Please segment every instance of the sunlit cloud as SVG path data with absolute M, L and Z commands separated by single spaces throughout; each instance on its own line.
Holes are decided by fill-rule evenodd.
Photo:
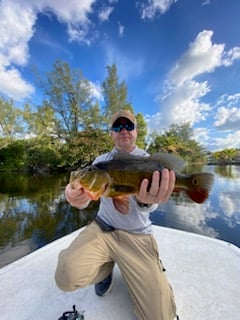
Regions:
M 227 224 L 232 228 L 236 225 L 240 225 L 240 217 L 239 212 L 240 202 L 239 195 L 235 192 L 227 191 L 229 192 L 222 192 L 219 196 L 219 206 L 222 210 L 224 213 L 224 219 Z
M 148 4 L 145 4 L 138 2 L 138 6 L 140 9 L 140 14 L 142 19 L 153 19 L 158 13 L 163 14 L 170 9 L 171 6 L 179 0 L 148 0 L 147 3 Z
M 26 6 L 21 15 L 18 15 L 22 8 L 21 3 L 10 1 L 0 1 L 0 92 L 8 97 L 15 98 L 20 100 L 31 95 L 34 91 L 33 86 L 22 78 L 17 66 L 25 66 L 27 63 L 29 58 L 28 43 L 32 37 L 35 29 L 33 27 L 36 20 L 36 17 L 31 7 Z
M 198 127 L 193 130 L 193 138 L 199 143 L 206 146 L 207 145 L 209 141 L 210 131 L 208 128 L 202 127 Z
M 211 142 L 209 142 L 209 145 L 213 151 L 221 150 L 227 148 L 234 148 L 239 149 L 240 147 L 240 130 L 238 130 L 227 134 L 223 137 L 217 136 L 218 137 L 213 137 Z
M 217 110 L 216 114 L 214 118 L 215 120 L 214 124 L 217 128 L 219 130 L 238 130 L 240 127 L 240 93 L 233 95 L 225 95 L 221 96 L 217 103 Z
M 31 96 L 34 91 L 33 85 L 24 80 L 20 71 L 20 68 L 27 65 L 29 60 L 29 43 L 34 34 L 36 21 L 39 13 L 45 14 L 50 16 L 53 15 L 57 18 L 59 22 L 66 25 L 66 31 L 70 42 L 74 41 L 89 46 L 99 37 L 98 31 L 95 27 L 95 24 L 90 20 L 89 16 L 93 11 L 93 6 L 96 0 L 86 0 L 82 1 L 70 0 L 66 2 L 55 0 L 42 0 L 36 1 L 24 0 L 20 2 L 16 0 L 2 0 L 0 3 L 0 68 L 1 72 L 0 79 L 0 92 L 13 99 L 20 100 Z M 102 7 L 98 13 L 100 21 L 106 21 L 113 10 L 113 5 Z M 113 4 L 117 1 L 109 1 Z
M 89 14 L 93 12 L 93 5 L 97 0 L 85 0 L 81 1 L 73 0 L 64 1 L 54 0 L 38 0 L 34 4 L 32 0 L 23 0 L 23 3 L 30 5 L 38 12 L 53 14 L 58 18 L 60 22 L 66 23 L 70 23 L 77 24 L 75 23 L 87 24 L 89 21 Z M 15 0 L 11 1 L 16 2 Z
M 67 30 L 69 37 L 69 41 L 72 42 L 78 42 L 85 45 L 90 46 L 94 40 L 95 41 L 98 37 L 98 31 L 89 27 L 90 23 L 88 24 L 83 26 L 80 24 L 68 24 L 67 29 Z
M 196 204 L 192 204 L 187 206 L 187 211 L 183 204 L 179 205 L 176 205 L 175 202 L 170 201 L 164 205 L 161 205 L 161 208 L 171 216 L 171 221 L 175 223 L 179 226 L 188 230 L 192 232 L 207 235 L 213 237 L 218 237 L 217 231 L 213 228 L 208 226 L 210 219 L 215 219 L 218 215 L 213 208 L 207 208 L 212 205 L 208 202 L 201 205 Z
M 0 90 L 1 93 L 18 101 L 31 96 L 34 91 L 33 85 L 24 80 L 20 72 L 20 68 L 28 65 L 29 55 L 29 43 L 35 32 L 34 28 L 37 18 L 38 13 L 54 14 L 60 22 L 66 24 L 70 41 L 81 41 L 88 45 L 98 36 L 93 32 L 89 37 L 91 22 L 87 16 L 92 11 L 92 6 L 95 0 L 86 0 L 82 1 L 70 0 L 66 2 L 55 0 L 42 0 L 36 1 L 24 0 L 20 2 L 16 0 L 2 0 L 0 4 Z
M 180 124 L 184 122 L 189 122 L 192 126 L 208 119 L 213 109 L 213 107 L 202 99 L 212 90 L 207 80 L 201 82 L 196 80 L 196 77 L 215 72 L 216 68 L 223 66 L 227 67 L 233 64 L 235 60 L 239 59 L 239 52 L 240 48 L 235 47 L 225 52 L 225 44 L 214 44 L 212 41 L 213 31 L 209 30 L 204 30 L 196 36 L 194 41 L 190 44 L 188 49 L 176 62 L 170 71 L 161 92 L 156 98 L 159 102 L 161 111 L 154 115 L 148 117 L 148 125 L 153 130 L 165 128 L 174 123 Z M 215 118 L 215 126 L 218 127 L 235 129 L 239 127 L 239 123 L 240 116 L 239 109 L 235 106 L 230 109 L 228 108 L 239 100 L 239 96 L 237 93 L 235 96 L 221 97 L 218 104 L 214 107 L 218 109 Z M 215 147 L 223 139 L 220 138 L 214 140 Z M 224 100 L 228 104 L 222 107 L 218 107 Z M 158 123 L 158 128 L 155 127 L 155 123 Z M 208 140 L 207 134 L 204 140 Z
M 218 67 L 222 65 L 222 56 L 224 52 L 224 44 L 213 44 L 211 39 L 213 35 L 213 31 L 208 30 L 204 30 L 198 34 L 194 42 L 190 43 L 189 48 L 180 58 L 172 69 L 169 74 L 169 80 L 172 85 L 177 87 L 181 86 L 188 81 L 190 81 L 199 75 L 206 73 L 212 72 Z
M 235 107 L 231 108 L 224 107 L 220 107 L 219 109 L 218 107 L 217 113 L 215 117 L 216 121 L 213 124 L 221 130 L 238 130 L 240 127 L 240 108 Z
M 0 91 L 9 97 L 13 98 L 14 99 L 21 100 L 25 98 L 30 96 L 34 91 L 34 87 L 29 83 L 23 80 L 19 71 L 16 68 L 2 69 L 2 71 L 0 66 Z
M 94 83 L 90 81 L 89 80 L 90 90 L 91 94 L 93 98 L 94 98 L 98 101 L 102 101 L 104 100 L 103 96 L 102 87 L 100 83 Z

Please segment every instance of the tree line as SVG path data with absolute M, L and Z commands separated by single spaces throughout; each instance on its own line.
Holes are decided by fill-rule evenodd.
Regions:
M 101 90 L 103 97 L 102 106 L 94 94 L 94 88 L 91 82 L 85 78 L 80 69 L 71 69 L 68 63 L 58 60 L 54 64 L 52 70 L 47 73 L 44 78 L 37 75 L 38 87 L 42 90 L 43 102 L 39 105 L 27 103 L 21 108 L 17 108 L 13 100 L 8 100 L 2 97 L 0 99 L 0 171 L 24 170 L 43 171 L 64 170 L 91 163 L 97 155 L 109 151 L 113 146 L 109 132 L 112 114 L 121 109 L 127 109 L 134 113 L 134 109 L 128 98 L 128 91 L 125 81 L 120 81 L 117 72 L 117 68 L 115 64 L 106 67 L 107 73 L 106 79 L 101 83 Z M 150 143 L 146 143 L 147 126 L 142 114 L 138 112 L 136 116 L 138 124 L 138 138 L 137 143 L 139 147 L 146 149 L 151 153 L 162 151 L 171 152 L 190 162 L 204 162 L 207 158 L 207 151 L 197 142 L 193 138 L 193 130 L 189 123 L 178 125 L 174 124 L 161 135 L 155 132 L 150 135 Z

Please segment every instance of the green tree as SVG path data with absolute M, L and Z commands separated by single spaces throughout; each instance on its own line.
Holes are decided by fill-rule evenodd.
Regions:
M 236 156 L 237 156 L 239 151 L 237 149 L 231 148 L 226 148 L 228 149 L 224 149 L 220 151 L 218 151 L 213 153 L 213 158 L 217 160 L 220 163 L 231 163 L 234 159 L 235 161 Z
M 140 113 L 139 112 L 136 116 L 137 122 L 137 127 L 138 133 L 137 142 L 136 142 L 139 147 L 143 149 L 147 148 L 146 147 L 146 143 L 145 139 L 147 134 L 147 125 L 144 119 L 142 114 Z
M 39 138 L 44 137 L 50 137 L 55 135 L 56 137 L 57 131 L 57 121 L 54 114 L 54 110 L 51 107 L 47 102 L 44 102 L 43 106 L 38 106 L 36 111 L 33 110 L 28 104 L 24 106 L 23 117 L 28 127 L 29 128 L 25 129 L 26 133 L 31 136 L 35 136 Z
M 106 118 L 106 122 L 109 127 L 111 120 L 111 116 L 116 112 L 120 110 L 128 110 L 134 113 L 134 110 L 131 104 L 127 101 L 128 95 L 128 91 L 125 81 L 120 82 L 117 73 L 117 68 L 115 64 L 112 65 L 107 67 L 107 76 L 102 85 L 105 104 L 104 109 L 104 114 Z M 146 144 L 145 143 L 145 139 L 147 132 L 147 126 L 141 113 L 135 115 L 137 120 L 138 126 L 138 134 L 137 145 L 142 148 L 145 148 Z
M 96 102 L 92 93 L 92 86 L 90 82 L 84 78 L 81 71 L 76 69 L 72 70 L 68 64 L 58 60 L 53 66 L 53 70 L 47 73 L 46 80 L 41 82 L 41 86 L 47 101 L 48 101 L 47 105 L 54 111 L 56 122 L 56 133 L 60 138 L 69 139 L 69 137 L 73 136 L 78 132 L 87 128 L 100 126 L 101 122 L 100 109 L 97 102 Z
M 14 106 L 14 104 L 13 100 L 8 101 L 3 98 L 0 98 L 0 135 L 4 137 L 10 138 L 14 138 L 15 137 L 23 132 L 23 128 L 21 118 L 21 111 Z
M 157 135 L 156 132 L 152 135 L 153 142 L 149 145 L 148 152 L 153 153 L 161 151 L 175 154 L 179 156 L 185 160 L 189 162 L 206 162 L 206 151 L 203 146 L 193 139 L 193 129 L 188 122 L 180 125 L 176 124 L 172 124 L 169 129 L 162 135 Z
M 107 76 L 102 85 L 105 104 L 104 109 L 104 114 L 106 117 L 108 123 L 110 123 L 111 117 L 114 113 L 122 109 L 130 110 L 130 111 L 134 113 L 134 111 L 132 105 L 127 101 L 127 97 L 128 93 L 127 87 L 124 81 L 120 82 L 117 73 L 117 68 L 115 64 L 111 65 L 113 66 L 107 66 Z
M 78 167 L 90 164 L 98 155 L 108 152 L 113 146 L 113 144 L 109 133 L 99 129 L 87 129 L 89 130 L 84 130 L 76 134 L 71 140 L 68 144 L 63 145 L 62 150 L 63 157 L 63 161 L 62 166 L 73 167 Z
M 59 140 L 52 137 L 35 137 L 37 138 L 28 139 L 25 143 L 24 163 L 26 168 L 32 170 L 40 172 L 56 170 L 60 169 L 59 168 L 59 164 L 62 159 L 62 152 L 63 144 Z
M 13 171 L 23 169 L 24 165 L 24 161 L 25 143 L 23 140 L 19 140 L 15 139 L 10 140 L 6 143 L 3 142 L 7 139 L 1 139 L 0 142 L 0 170 L 3 171 Z

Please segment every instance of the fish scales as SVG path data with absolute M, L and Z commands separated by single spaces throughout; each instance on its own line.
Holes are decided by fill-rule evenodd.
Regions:
M 162 168 L 167 168 L 176 172 L 176 180 L 174 190 L 176 192 L 184 191 L 188 197 L 197 203 L 203 203 L 207 198 L 213 183 L 214 176 L 212 174 L 203 172 L 184 175 L 177 172 L 183 168 L 184 162 L 178 158 L 169 154 L 159 153 L 148 157 L 144 157 L 132 156 L 124 154 L 117 155 L 111 160 L 99 162 L 93 165 L 72 172 L 70 178 L 70 182 L 73 186 L 76 181 L 84 188 L 92 200 L 98 200 L 100 196 L 112 197 L 114 204 L 121 213 L 121 202 L 124 196 L 134 195 L 139 191 L 142 180 L 146 178 L 151 182 L 152 173 L 157 170 L 161 172 Z M 124 199 L 125 203 L 126 205 L 126 199 Z

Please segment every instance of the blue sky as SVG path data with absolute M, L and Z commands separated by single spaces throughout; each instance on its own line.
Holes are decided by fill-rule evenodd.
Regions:
M 143 113 L 150 132 L 154 129 L 162 132 L 174 123 L 190 122 L 194 129 L 195 139 L 202 143 L 206 148 L 213 151 L 231 147 L 240 148 L 240 23 L 239 15 L 240 9 L 240 0 L 148 0 L 144 1 L 124 0 L 37 0 L 0 0 L 0 95 L 6 98 L 12 98 L 19 105 L 29 102 L 36 105 L 42 102 L 41 92 L 36 84 L 36 80 L 32 72 L 32 66 L 35 66 L 42 75 L 51 70 L 54 62 L 58 59 L 65 61 L 73 68 L 81 69 L 85 77 L 92 83 L 94 96 L 103 104 L 100 85 L 107 75 L 106 66 L 116 63 L 120 80 L 124 80 L 128 88 L 129 100 L 132 104 L 136 113 Z

